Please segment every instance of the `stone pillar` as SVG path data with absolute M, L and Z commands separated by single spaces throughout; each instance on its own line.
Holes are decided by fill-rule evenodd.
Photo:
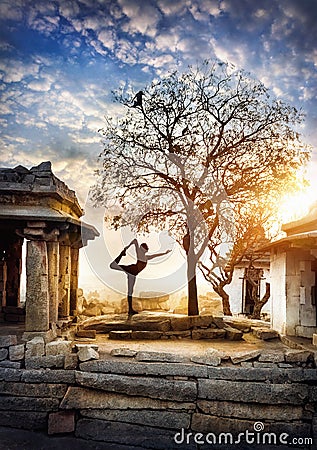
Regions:
M 55 241 L 53 242 L 47 242 L 48 262 L 48 279 L 49 301 L 49 323 L 56 323 L 58 320 L 59 287 L 59 242 Z
M 22 250 L 23 238 L 16 236 L 10 243 L 8 247 L 7 260 L 6 258 L 7 266 L 7 272 L 6 295 L 6 306 L 14 306 L 16 307 L 20 305 L 20 283 L 22 267 Z
M 7 271 L 7 266 L 5 261 L 0 261 L 0 307 L 2 306 L 6 306 L 6 289 Z
M 26 275 L 27 279 L 26 286 L 26 319 L 25 328 L 26 332 L 47 332 L 49 329 L 49 305 L 48 282 L 47 246 L 45 241 L 35 241 L 27 241 L 26 270 Z
M 70 287 L 71 265 L 71 251 L 70 245 L 64 245 L 60 244 L 60 251 L 59 274 L 59 283 L 58 288 L 59 296 L 59 317 L 68 317 L 70 314 Z
M 79 255 L 79 248 L 77 247 L 72 247 L 71 250 L 71 265 L 70 288 L 70 314 L 73 315 L 77 314 L 77 304 L 78 282 L 78 277 Z

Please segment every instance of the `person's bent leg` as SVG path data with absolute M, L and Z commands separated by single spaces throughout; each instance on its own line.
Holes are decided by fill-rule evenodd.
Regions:
M 110 267 L 111 269 L 118 270 L 122 271 L 123 270 L 119 263 L 122 257 L 126 255 L 126 247 L 115 259 L 115 260 L 111 262 Z

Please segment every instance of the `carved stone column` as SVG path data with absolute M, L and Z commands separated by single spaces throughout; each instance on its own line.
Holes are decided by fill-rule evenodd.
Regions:
M 71 265 L 71 249 L 69 244 L 64 243 L 60 243 L 60 251 L 59 274 L 59 281 L 58 285 L 59 299 L 59 317 L 68 317 L 70 314 L 70 287 Z
M 26 319 L 25 328 L 26 332 L 45 332 L 49 330 L 49 305 L 48 280 L 47 243 L 43 240 L 27 241 L 26 270 L 26 275 L 27 279 L 26 288 Z
M 48 279 L 49 301 L 49 323 L 56 323 L 58 319 L 59 289 L 59 262 L 60 258 L 59 251 L 59 241 L 53 242 L 47 242 L 48 260 Z

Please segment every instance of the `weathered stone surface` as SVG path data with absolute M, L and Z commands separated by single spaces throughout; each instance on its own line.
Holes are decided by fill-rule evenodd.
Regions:
M 137 322 L 133 323 L 132 330 L 133 331 L 160 331 L 165 332 L 170 330 L 171 329 L 171 325 L 170 320 L 147 320 L 143 322 Z
M 197 402 L 198 409 L 205 414 L 216 416 L 256 420 L 266 420 L 285 421 L 287 422 L 297 420 L 311 419 L 312 412 L 306 411 L 302 406 L 288 405 L 268 405 L 262 404 L 260 407 L 258 404 L 250 403 L 242 403 L 222 401 L 209 401 L 203 400 Z
M 144 397 L 129 396 L 121 394 L 105 392 L 101 390 L 84 388 L 85 387 L 71 387 L 68 388 L 67 392 L 60 405 L 60 409 L 96 410 L 110 409 L 121 410 L 146 410 L 176 410 L 193 411 L 195 408 L 195 404 L 190 402 L 177 402 L 155 399 Z
M 241 362 L 250 360 L 255 359 L 262 353 L 258 350 L 252 350 L 250 351 L 245 351 L 234 353 L 230 358 L 233 364 L 237 364 Z
M 8 349 L 4 348 L 1 348 L 0 351 L 0 361 L 1 361 L 5 360 L 8 356 Z
M 315 333 L 314 332 L 312 339 L 312 344 L 317 347 L 317 334 Z
M 17 345 L 17 336 L 15 335 L 6 335 L 4 336 L 0 336 L 0 348 L 7 347 L 14 345 Z
M 93 387 L 107 391 L 112 392 L 122 393 L 135 396 L 137 395 L 165 400 L 186 401 L 193 401 L 196 399 L 197 393 L 196 383 L 191 381 L 167 380 L 163 379 L 150 377 L 130 377 L 122 375 L 108 374 L 100 374 L 84 372 L 76 372 L 76 380 L 78 384 L 87 387 Z
M 47 344 L 46 345 L 46 355 L 50 355 L 54 356 L 59 355 L 68 355 L 72 350 L 72 341 L 65 341 L 59 340 L 61 341 L 53 341 Z
M 129 349 L 130 348 L 121 347 L 123 348 L 120 348 L 112 349 L 110 353 L 111 356 L 122 357 L 132 357 L 136 356 L 137 352 L 137 351 Z
M 121 340 L 125 340 L 133 338 L 132 337 L 132 330 L 128 330 L 126 331 L 110 331 L 109 334 L 109 339 Z
M 6 396 L 2 396 L 0 404 L 0 410 L 20 411 L 55 411 L 58 409 L 59 401 L 58 399 L 49 398 L 19 397 Z
M 110 410 L 104 410 L 106 409 L 98 410 L 94 409 L 92 410 L 82 411 L 82 416 L 116 422 L 116 421 L 155 427 L 174 429 L 189 428 L 190 424 L 191 415 L 188 413 L 173 411 L 164 411 L 157 410 L 153 411 L 149 410 L 129 410 L 125 411 L 121 409 L 119 410 L 114 409 Z
M 284 353 L 280 351 L 263 351 L 262 349 L 259 359 L 260 362 L 273 362 L 271 363 L 283 362 L 285 358 L 284 355 Z
M 171 329 L 174 331 L 185 331 L 190 329 L 191 327 L 191 321 L 190 317 L 186 316 L 187 317 L 179 317 L 171 318 L 170 322 L 171 326 Z
M 181 363 L 165 363 L 131 362 L 119 360 L 102 360 L 98 361 L 91 361 L 80 364 L 80 370 L 90 372 L 95 372 L 110 373 L 128 375 L 143 375 L 166 376 L 181 376 L 203 378 L 207 378 L 207 367 Z
M 4 361 L 0 361 L 0 368 L 5 368 L 20 369 L 21 367 L 21 362 L 6 360 L 2 360 Z
M 9 359 L 12 361 L 19 361 L 23 359 L 24 359 L 25 353 L 25 345 L 23 344 L 21 344 L 19 345 L 10 346 L 9 349 Z
M 158 331 L 132 331 L 131 335 L 131 339 L 142 340 L 153 340 L 160 339 L 163 333 L 164 332 Z
M 179 444 L 175 443 L 174 438 L 175 434 L 175 430 L 162 429 L 151 427 L 146 427 L 139 425 L 134 425 L 118 422 L 111 422 L 94 419 L 82 419 L 78 421 L 75 433 L 76 437 L 80 437 L 89 440 L 94 440 L 98 435 L 98 440 L 120 444 L 125 444 L 128 442 L 130 447 L 137 446 L 138 449 L 142 448 L 149 449 L 167 449 L 171 450 L 180 448 Z M 196 444 L 191 446 L 191 444 L 185 447 L 190 450 L 196 449 Z
M 211 366 L 219 366 L 221 362 L 221 357 L 215 354 L 216 355 L 214 355 L 210 353 L 206 353 L 203 355 L 193 355 L 195 356 L 191 357 L 191 361 L 199 364 L 203 364 Z
M 289 350 L 285 352 L 285 359 L 286 363 L 291 363 L 296 362 L 305 363 L 311 356 L 312 358 L 312 352 L 304 350 Z
M 265 362 L 254 361 L 253 364 L 252 362 L 254 368 L 265 368 L 274 369 L 274 367 L 276 367 L 275 363 Z
M 62 370 L 41 369 L 37 370 L 21 370 L 21 380 L 25 382 L 36 383 L 67 383 L 71 384 L 75 383 L 75 371 L 69 370 L 68 371 Z
M 80 350 L 78 352 L 78 360 L 82 362 L 90 360 L 99 359 L 99 354 L 95 349 L 90 346 L 87 345 L 87 346 L 80 348 Z
M 43 338 L 41 337 L 34 337 L 34 338 L 26 343 L 26 352 L 25 356 L 27 357 L 31 357 L 35 356 L 40 357 L 44 355 L 45 353 L 45 343 Z
M 225 326 L 224 329 L 226 333 L 225 337 L 228 340 L 234 341 L 241 340 L 243 336 L 243 332 L 234 328 L 229 326 Z
M 16 428 L 20 428 L 30 430 L 42 430 L 46 429 L 47 423 L 47 412 L 36 412 L 28 410 L 26 411 L 1 411 L 0 418 L 0 426 L 11 427 L 13 423 Z
M 176 362 L 174 363 L 181 362 L 187 362 L 188 358 L 185 356 L 177 354 L 172 353 L 149 351 L 139 351 L 136 356 L 136 360 L 140 361 L 159 362 Z
M 0 381 L 20 381 L 23 371 L 22 369 L 8 368 L 0 368 Z
M 189 317 L 191 327 L 201 327 L 206 328 L 210 326 L 213 322 L 213 316 L 209 315 L 198 315 Z
M 42 357 L 34 356 L 30 356 L 32 357 L 26 356 L 25 359 L 25 368 L 28 369 L 52 368 L 59 368 L 59 369 L 64 367 L 64 356 L 62 355 L 53 356 L 49 355 L 51 356 L 40 356 Z
M 78 355 L 76 354 L 70 353 L 72 354 L 65 355 L 64 360 L 64 369 L 69 370 L 76 369 L 78 364 Z
M 279 337 L 279 333 L 276 331 L 270 328 L 255 327 L 251 327 L 253 334 L 258 338 L 263 340 L 267 340 L 274 339 Z
M 4 382 L 0 382 L 0 393 L 7 395 L 29 397 L 42 397 L 63 398 L 67 390 L 67 386 L 63 384 L 40 384 L 24 383 Z
M 216 328 L 212 328 L 210 329 L 198 329 L 192 330 L 192 339 L 196 340 L 203 339 L 218 339 L 225 338 L 225 334 L 226 334 L 225 330 L 220 329 Z
M 91 343 L 87 344 L 81 343 L 76 343 L 75 346 L 75 350 L 78 352 L 80 349 L 88 347 L 87 346 L 87 345 L 92 348 L 97 352 L 99 348 L 100 347 L 96 344 Z
M 28 331 L 23 333 L 22 338 L 23 341 L 30 341 L 35 337 L 39 337 L 43 338 L 44 342 L 47 343 L 53 341 L 57 336 L 56 329 L 49 329 L 49 330 L 41 332 L 39 331 L 34 332 L 32 331 Z
M 257 403 L 274 404 L 290 404 L 301 405 L 308 401 L 309 395 L 309 390 L 307 385 L 300 385 L 271 384 L 256 382 L 240 383 L 235 381 L 213 380 L 200 379 L 198 385 L 198 394 L 199 398 L 204 398 L 212 400 L 216 400 Z
M 49 414 L 48 421 L 48 434 L 50 435 L 62 433 L 72 433 L 75 429 L 75 413 L 71 411 L 60 411 Z
M 76 337 L 81 338 L 86 338 L 95 339 L 96 337 L 96 330 L 78 330 L 76 334 Z
M 186 330 L 188 331 L 171 331 L 163 333 L 162 337 L 160 338 L 179 339 L 191 339 L 191 330 Z
M 223 319 L 224 323 L 230 326 L 246 333 L 250 331 L 251 329 L 251 323 L 249 320 L 245 319 L 241 319 L 228 317 L 224 317 Z

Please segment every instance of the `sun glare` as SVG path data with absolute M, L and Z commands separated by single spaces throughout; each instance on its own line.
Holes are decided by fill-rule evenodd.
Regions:
M 311 185 L 304 190 L 303 190 L 296 194 L 291 194 L 287 195 L 281 200 L 280 215 L 282 223 L 286 223 L 297 220 L 303 217 L 308 214 L 313 204 L 317 202 L 317 188 Z

